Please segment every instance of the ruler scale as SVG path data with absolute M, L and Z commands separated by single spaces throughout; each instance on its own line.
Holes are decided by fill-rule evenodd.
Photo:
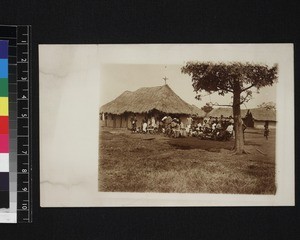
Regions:
M 17 216 L 18 222 L 31 222 L 31 188 L 30 184 L 31 178 L 31 168 L 29 146 L 30 129 L 29 128 L 29 114 L 30 116 L 29 107 L 29 83 L 30 75 L 29 58 L 30 30 L 29 26 L 19 26 L 17 30 L 17 107 L 17 155 L 18 167 L 17 172 L 18 178 L 17 186 L 18 184 L 17 193 Z
M 9 163 L 10 193 L 10 213 L 14 207 L 16 216 L 17 222 L 31 222 L 31 207 L 32 203 L 31 196 L 31 172 L 30 147 L 30 63 L 30 26 L 0 26 L 0 40 L 5 39 L 9 41 L 9 55 L 8 59 L 9 65 L 8 83 L 9 109 Z

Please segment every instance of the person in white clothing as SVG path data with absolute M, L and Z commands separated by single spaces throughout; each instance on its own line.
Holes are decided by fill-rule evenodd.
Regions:
M 233 124 L 229 124 L 226 130 L 231 136 L 233 133 Z
M 147 132 L 147 127 L 148 125 L 146 121 L 144 121 L 143 126 L 143 130 L 142 128 L 144 134 L 145 133 Z

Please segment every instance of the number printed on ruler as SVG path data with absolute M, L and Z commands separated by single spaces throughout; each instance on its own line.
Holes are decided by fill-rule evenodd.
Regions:
M 31 204 L 30 191 L 31 172 L 30 151 L 29 144 L 30 146 L 30 138 L 29 123 L 30 115 L 29 104 L 30 78 L 29 65 L 30 61 L 29 56 L 29 26 L 23 26 L 18 29 L 17 50 L 17 122 L 17 145 L 18 167 L 17 173 L 18 173 L 17 187 L 18 197 L 17 209 L 18 213 L 18 221 L 27 222 L 31 222 L 31 215 L 30 208 Z

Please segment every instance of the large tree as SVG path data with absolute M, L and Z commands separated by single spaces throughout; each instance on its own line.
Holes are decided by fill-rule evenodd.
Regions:
M 206 92 L 210 94 L 214 92 L 218 92 L 218 94 L 223 96 L 228 93 L 233 94 L 233 101 L 230 105 L 233 109 L 235 133 L 235 151 L 238 155 L 244 153 L 243 126 L 240 105 L 249 101 L 252 97 L 252 90 L 256 89 L 257 93 L 261 87 L 272 86 L 274 82 L 276 82 L 278 78 L 278 68 L 276 63 L 271 67 L 261 64 L 243 63 L 239 62 L 227 63 L 197 62 L 187 62 L 185 66 L 182 67 L 181 72 L 187 74 L 192 77 L 192 85 L 196 94 L 196 98 L 200 100 L 201 98 L 201 93 Z

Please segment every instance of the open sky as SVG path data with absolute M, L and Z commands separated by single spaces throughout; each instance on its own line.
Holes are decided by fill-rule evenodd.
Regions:
M 201 107 L 209 102 L 227 105 L 232 102 L 231 94 L 224 96 L 220 96 L 216 93 L 203 97 L 201 101 L 195 99 L 195 93 L 192 87 L 191 77 L 181 73 L 181 68 L 189 61 L 208 62 L 206 61 L 217 63 L 219 62 L 228 63 L 236 62 L 262 64 L 270 67 L 277 63 L 279 67 L 278 74 L 278 83 L 270 87 L 261 88 L 259 95 L 253 90 L 253 99 L 241 107 L 244 108 L 253 108 L 264 102 L 275 102 L 277 107 L 284 108 L 287 103 L 286 98 L 291 95 L 293 85 L 288 82 L 292 79 L 293 65 L 292 57 L 293 47 L 291 44 L 118 44 L 114 45 L 97 45 L 97 54 L 100 67 L 100 106 L 114 99 L 127 90 L 134 91 L 142 87 L 151 87 L 163 85 L 165 80 L 161 79 L 166 76 L 168 79 L 167 84 L 172 88 L 175 93 L 188 103 Z M 284 92 L 290 93 L 287 96 Z
M 230 104 L 232 100 L 231 98 L 232 94 L 229 93 L 224 96 L 220 96 L 216 93 L 209 95 L 206 93 L 202 94 L 205 95 L 200 101 L 195 99 L 196 94 L 193 90 L 191 77 L 186 74 L 181 73 L 181 67 L 184 66 L 184 62 L 181 64 L 101 64 L 100 73 L 101 82 L 100 80 L 101 89 L 100 106 L 114 99 L 127 90 L 134 91 L 142 87 L 150 87 L 159 86 L 165 84 L 163 79 L 165 76 L 168 78 L 167 83 L 173 90 L 175 93 L 188 103 L 193 104 L 199 107 L 203 106 L 208 102 L 223 104 Z M 261 89 L 259 95 L 253 90 L 253 99 L 249 101 L 246 105 L 242 105 L 242 108 L 252 108 L 256 107 L 263 102 L 269 102 L 271 101 L 276 103 L 276 91 L 277 83 L 270 87 L 265 87 Z

